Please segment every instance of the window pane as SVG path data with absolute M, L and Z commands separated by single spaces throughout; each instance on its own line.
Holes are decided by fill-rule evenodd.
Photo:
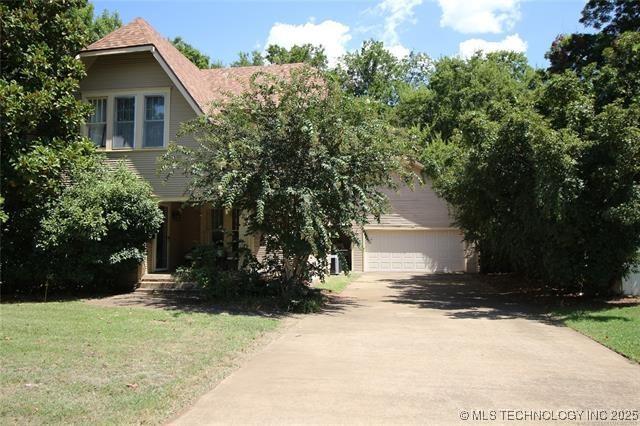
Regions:
M 94 143 L 98 147 L 105 147 L 106 123 L 90 123 L 87 125 L 88 131 L 88 136 Z
M 135 109 L 135 97 L 115 97 L 116 105 L 116 121 L 134 121 Z
M 89 118 L 89 123 L 102 123 L 106 122 L 106 104 L 107 100 L 104 98 L 99 99 L 89 99 L 89 103 L 93 106 L 94 110 L 92 114 Z
M 162 147 L 164 139 L 164 121 L 147 121 L 144 125 L 144 147 Z
M 145 98 L 146 105 L 145 108 L 146 113 L 145 116 L 146 120 L 164 120 L 164 96 L 149 96 Z
M 115 97 L 115 119 L 113 137 L 113 148 L 133 148 L 134 144 L 134 130 L 135 108 L 135 97 Z
M 120 123 L 116 122 L 114 130 L 113 141 L 113 147 L 118 148 L 133 148 L 134 132 L 134 122 Z

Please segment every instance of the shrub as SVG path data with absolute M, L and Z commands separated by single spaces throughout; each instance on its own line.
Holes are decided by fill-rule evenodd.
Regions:
M 119 281 L 122 274 L 130 271 L 144 259 L 145 243 L 156 234 L 163 220 L 162 214 L 153 198 L 150 186 L 135 175 L 123 164 L 110 168 L 100 163 L 74 172 L 70 179 L 72 183 L 65 188 L 60 198 L 51 204 L 48 213 L 43 220 L 37 243 L 38 250 L 47 260 L 47 279 L 49 284 L 61 288 L 100 288 L 106 290 L 120 288 Z
M 218 301 L 229 302 L 244 302 L 259 301 L 262 306 L 265 302 L 269 306 L 287 311 L 300 312 L 305 313 L 318 311 L 324 303 L 324 298 L 319 290 L 311 288 L 307 284 L 289 285 L 283 285 L 280 274 L 274 271 L 273 267 L 280 263 L 267 260 L 259 262 L 246 247 L 241 246 L 238 253 L 240 265 L 228 261 L 227 254 L 221 245 L 201 245 L 193 250 L 191 264 L 180 268 L 175 272 L 179 282 L 194 282 L 203 292 L 205 297 Z

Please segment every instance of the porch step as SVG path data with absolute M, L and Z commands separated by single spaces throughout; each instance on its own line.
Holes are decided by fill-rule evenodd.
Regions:
M 197 290 L 197 287 L 195 283 L 188 282 L 179 284 L 171 274 L 144 274 L 138 284 L 137 291 L 146 291 L 150 292 L 159 291 L 190 291 Z

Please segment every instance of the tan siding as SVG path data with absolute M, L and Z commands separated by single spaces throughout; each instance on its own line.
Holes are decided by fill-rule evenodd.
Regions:
M 81 92 L 153 88 L 161 88 L 165 87 L 170 89 L 170 107 L 169 140 L 187 146 L 195 146 L 195 141 L 190 137 L 175 138 L 181 123 L 196 117 L 196 114 L 151 54 L 147 52 L 127 54 L 100 56 L 96 58 L 87 71 L 87 76 L 81 83 Z M 162 199 L 173 199 L 185 197 L 187 179 L 178 173 L 165 182 L 165 176 L 158 173 L 158 159 L 164 154 L 164 150 L 129 150 L 127 151 L 106 151 L 107 161 L 111 163 L 123 160 L 128 167 L 150 183 L 156 196 Z
M 351 263 L 352 271 L 356 272 L 360 272 L 364 271 L 364 255 L 363 253 L 365 241 L 364 242 L 364 237 L 361 231 L 359 231 L 360 240 L 362 245 L 359 248 L 356 244 L 352 245 L 352 249 L 351 256 L 352 256 Z
M 97 56 L 88 68 L 86 77 L 80 84 L 81 91 L 116 90 L 134 88 L 148 88 L 167 87 L 172 85 L 170 79 L 154 58 L 150 52 L 139 52 L 126 54 Z
M 448 209 L 446 203 L 435 194 L 431 187 L 430 183 L 426 182 L 423 186 L 416 185 L 413 190 L 403 184 L 398 191 L 387 189 L 383 190 L 390 200 L 391 210 L 388 214 L 383 215 L 379 223 L 372 219 L 370 225 L 366 228 L 375 227 L 388 227 L 411 228 L 415 227 L 432 228 L 445 228 L 452 227 L 452 220 L 449 215 Z

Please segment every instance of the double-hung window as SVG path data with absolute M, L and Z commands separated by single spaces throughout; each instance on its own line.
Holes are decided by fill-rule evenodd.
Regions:
M 112 148 L 134 148 L 135 126 L 135 96 L 118 96 L 114 98 L 115 109 Z
M 93 112 L 87 123 L 87 136 L 92 140 L 96 147 L 103 148 L 106 146 L 107 110 L 107 98 L 92 98 L 87 100 L 93 108 Z
M 143 134 L 143 147 L 164 147 L 165 109 L 165 101 L 164 96 L 160 95 L 144 96 L 145 108 Z

